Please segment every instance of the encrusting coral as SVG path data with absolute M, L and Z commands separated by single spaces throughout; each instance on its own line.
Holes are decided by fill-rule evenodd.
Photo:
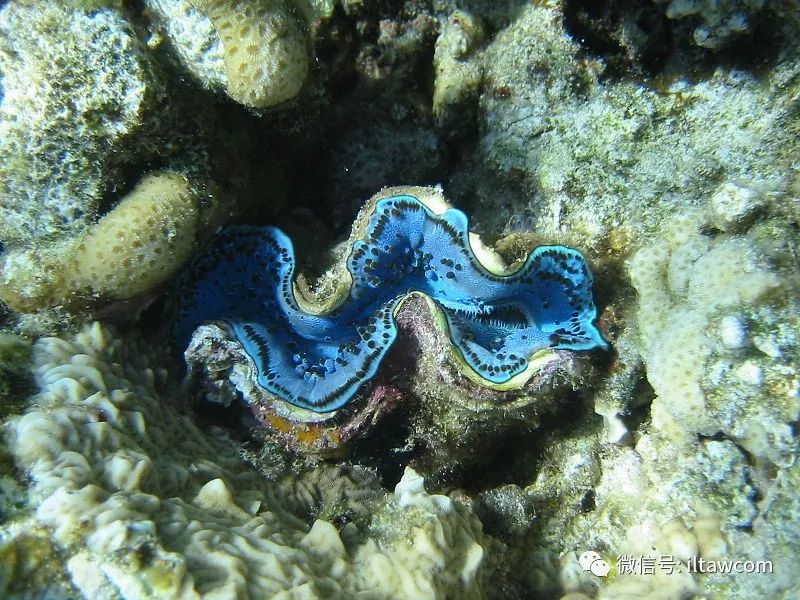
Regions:
M 796 394 L 797 371 L 792 364 L 798 345 L 796 336 L 783 336 L 780 350 L 768 346 L 767 339 L 776 335 L 766 323 L 796 321 L 799 306 L 790 300 L 796 282 L 790 277 L 782 279 L 771 266 L 750 235 L 719 235 L 715 240 L 701 232 L 707 218 L 702 211 L 688 211 L 670 224 L 663 240 L 639 251 L 631 260 L 630 271 L 640 299 L 637 314 L 648 378 L 657 395 L 651 408 L 654 421 L 681 439 L 680 432 L 710 436 L 722 432 L 734 438 L 756 458 L 776 464 L 789 464 L 795 445 L 792 423 L 800 416 L 800 403 Z
M 125 196 L 114 209 L 89 228 L 84 235 L 64 241 L 45 250 L 31 249 L 6 253 L 0 266 L 0 300 L 17 310 L 28 311 L 56 305 L 82 302 L 97 297 L 108 300 L 127 299 L 146 292 L 167 279 L 179 269 L 194 249 L 200 214 L 199 201 L 184 175 L 167 172 L 155 172 L 145 176 L 130 193 Z
M 42 392 L 31 398 L 23 415 L 12 417 L 3 425 L 3 439 L 10 455 L 30 480 L 29 505 L 1 527 L 5 554 L 23 557 L 32 538 L 24 533 L 49 528 L 51 543 L 59 547 L 68 579 L 84 596 L 94 598 L 252 598 L 271 597 L 344 598 L 362 593 L 382 598 L 484 597 L 485 560 L 480 522 L 464 507 L 446 497 L 426 494 L 421 477 L 408 470 L 392 496 L 376 495 L 358 500 L 370 503 L 368 522 L 350 523 L 340 532 L 330 522 L 317 518 L 310 527 L 291 510 L 299 501 L 284 496 L 297 486 L 280 487 L 268 481 L 242 461 L 235 446 L 218 430 L 203 432 L 170 401 L 177 389 L 167 381 L 165 371 L 149 366 L 157 357 L 140 344 L 123 342 L 97 323 L 69 339 L 43 338 L 34 347 L 35 375 Z M 4 563 L 3 594 L 16 593 L 24 582 L 14 577 L 25 565 Z

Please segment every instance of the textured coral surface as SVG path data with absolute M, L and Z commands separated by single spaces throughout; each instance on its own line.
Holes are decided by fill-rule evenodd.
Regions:
M 197 200 L 185 177 L 174 173 L 158 172 L 147 174 L 127 196 L 110 212 L 80 235 L 44 249 L 38 248 L 7 252 L 0 268 L 0 299 L 17 310 L 33 310 L 62 303 L 85 301 L 93 297 L 121 300 L 145 293 L 165 281 L 178 270 L 194 249 L 200 211 Z
M 162 369 L 151 367 L 146 347 L 123 342 L 97 323 L 68 340 L 49 337 L 38 342 L 34 351 L 34 371 L 41 390 L 21 415 L 4 424 L 3 449 L 31 477 L 31 509 L 20 510 L 2 527 L 3 556 L 26 558 L 55 544 L 64 551 L 64 575 L 49 597 L 66 597 L 73 588 L 90 598 L 257 598 L 266 596 L 343 598 L 367 591 L 388 598 L 429 597 L 450 590 L 471 598 L 481 596 L 483 552 L 480 524 L 468 510 L 444 496 L 429 496 L 420 477 L 409 470 L 391 497 L 374 492 L 368 509 L 357 509 L 365 519 L 340 534 L 330 522 L 314 518 L 315 507 L 303 500 L 320 476 L 312 473 L 305 483 L 267 481 L 241 459 L 234 444 L 217 428 L 201 431 L 169 401 L 177 392 Z M 23 593 L 27 586 L 19 577 L 22 566 L 6 558 L 2 563 L 3 595 Z M 350 494 L 339 476 L 340 498 L 323 484 L 321 492 L 333 497 L 342 512 L 356 506 L 366 490 L 354 483 Z M 49 538 L 41 528 L 53 531 Z
M 308 67 L 306 43 L 301 27 L 290 5 L 282 0 L 191 0 L 192 4 L 209 19 L 224 48 L 224 58 L 227 74 L 227 93 L 235 100 L 250 107 L 261 108 L 278 104 L 295 96 L 303 83 Z
M 800 4 L 798 0 L 0 0 L 0 597 L 53 599 L 245 598 L 794 599 L 800 589 Z M 235 309 L 253 308 L 244 278 L 291 272 L 284 254 L 270 254 L 262 271 L 249 262 L 250 254 L 223 255 L 220 286 L 198 286 L 184 358 L 170 351 L 168 334 L 180 298 L 179 273 L 222 227 L 277 228 L 293 241 L 294 281 L 287 281 L 298 321 L 319 326 L 352 291 L 405 297 L 388 336 L 397 335 L 366 386 L 328 414 L 284 402 L 260 384 L 256 345 L 241 345 Z M 444 231 L 466 229 L 450 218 L 428 216 L 422 224 L 435 230 L 416 259 L 429 295 L 406 294 L 396 275 L 416 260 L 390 237 L 412 233 L 368 210 L 358 215 L 368 198 L 412 194 L 441 216 L 445 197 L 470 216 L 469 247 L 490 273 L 523 272 L 534 248 L 548 243 L 581 251 L 571 255 L 583 311 L 609 349 L 583 353 L 555 348 L 525 357 L 529 369 L 499 385 L 500 374 L 468 367 L 470 343 L 486 348 L 516 328 L 475 318 L 481 303 L 449 285 L 476 264 Z M 332 363 L 285 355 L 285 368 L 301 367 L 293 382 L 335 367 L 339 347 L 368 345 L 385 331 L 368 321 L 328 330 Z M 224 319 L 196 326 L 233 279 L 245 292 L 225 299 Z M 470 326 L 460 333 L 456 303 L 468 305 Z M 526 315 L 549 321 L 536 293 Z
M 146 154 L 145 133 L 164 84 L 129 23 L 119 13 L 108 11 L 89 16 L 54 3 L 46 6 L 42 3 L 9 2 L 0 11 L 0 68 L 3 92 L 0 98 L 0 151 L 0 235 L 6 244 L 76 233 L 93 220 L 108 185 L 118 176 L 121 163 L 132 154 Z

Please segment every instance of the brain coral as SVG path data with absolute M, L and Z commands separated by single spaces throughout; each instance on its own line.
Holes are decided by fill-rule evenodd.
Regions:
M 75 240 L 68 240 L 46 250 L 30 250 L 7 253 L 0 269 L 0 299 L 16 310 L 33 310 L 98 295 L 108 299 L 126 299 L 145 292 L 164 281 L 178 269 L 192 252 L 199 215 L 198 201 L 185 177 L 176 173 L 156 172 L 145 176 L 131 192 L 109 213 L 88 229 L 87 233 Z
M 408 470 L 391 497 L 379 493 L 370 510 L 371 520 L 360 528 L 352 522 L 342 534 L 328 521 L 318 519 L 310 526 L 283 507 L 298 504 L 244 463 L 232 442 L 217 429 L 203 433 L 169 401 L 176 392 L 163 370 L 150 365 L 159 358 L 143 345 L 123 342 L 97 323 L 69 339 L 39 339 L 34 349 L 35 375 L 42 392 L 31 399 L 24 414 L 8 419 L 1 432 L 14 463 L 28 475 L 30 504 L 0 529 L 5 556 L 20 556 L 18 563 L 6 562 L 0 592 L 7 595 L 21 590 L 48 595 L 46 589 L 30 590 L 29 580 L 19 578 L 31 557 L 28 532 L 49 528 L 50 542 L 60 549 L 69 581 L 87 598 L 346 598 L 363 595 L 379 598 L 483 597 L 484 557 L 480 522 L 468 510 L 447 497 L 426 494 L 421 477 Z
M 227 93 L 233 99 L 247 106 L 261 108 L 275 105 L 294 97 L 302 85 L 308 69 L 308 52 L 305 37 L 299 22 L 290 7 L 281 0 L 271 0 L 264 2 L 257 0 L 232 1 L 228 0 L 191 0 L 192 4 L 210 20 L 224 46 L 224 58 L 227 74 Z

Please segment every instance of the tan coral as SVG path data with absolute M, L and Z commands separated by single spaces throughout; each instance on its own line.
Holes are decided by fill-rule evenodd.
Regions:
M 228 82 L 227 93 L 235 101 L 254 108 L 263 108 L 278 104 L 294 97 L 301 88 L 308 69 L 308 54 L 305 37 L 298 21 L 290 8 L 280 0 L 261 1 L 255 0 L 191 0 L 192 4 L 211 21 L 222 41 Z
M 188 182 L 182 175 L 161 172 L 147 175 L 117 207 L 92 227 L 77 248 L 74 284 L 77 289 L 87 288 L 115 299 L 123 299 L 146 292 L 170 277 L 190 255 L 194 247 L 194 235 L 198 222 L 198 206 Z
M 196 231 L 199 220 L 199 209 L 197 199 L 185 177 L 176 173 L 156 172 L 148 175 L 109 213 L 92 226 L 82 237 L 65 241 L 45 251 L 38 249 L 17 251 L 6 255 L 0 269 L 0 299 L 15 310 L 27 312 L 62 304 L 69 304 L 97 296 L 105 299 L 122 300 L 147 292 L 173 275 L 189 256 L 194 248 Z

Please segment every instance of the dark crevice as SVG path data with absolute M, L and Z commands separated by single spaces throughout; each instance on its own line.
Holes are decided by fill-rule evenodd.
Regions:
M 630 73 L 631 69 L 647 75 L 654 75 L 662 70 L 674 46 L 671 24 L 657 4 L 632 0 L 567 0 L 563 12 L 565 29 L 590 53 L 606 60 L 612 72 L 619 74 Z
M 744 478 L 747 484 L 752 491 L 752 494 L 748 495 L 748 500 L 755 510 L 755 514 L 747 523 L 735 525 L 736 529 L 747 532 L 752 532 L 752 524 L 758 516 L 760 511 L 758 505 L 764 496 L 759 484 L 756 480 L 757 474 L 761 467 L 761 462 L 732 437 L 719 430 L 711 435 L 706 435 L 698 434 L 697 439 L 702 446 L 707 441 L 724 442 L 729 442 L 734 445 L 744 458 L 748 468 L 744 472 Z
M 348 461 L 376 471 L 383 487 L 390 490 L 401 480 L 405 467 L 425 449 L 415 446 L 407 444 L 412 434 L 412 427 L 409 417 L 408 407 L 399 407 L 390 414 L 382 418 L 379 427 L 372 428 L 362 437 L 356 440 L 352 446 Z
M 594 490 L 587 490 L 581 500 L 581 512 L 586 513 L 593 512 L 596 508 L 596 495 Z
M 576 391 L 560 398 L 556 410 L 551 414 L 543 417 L 539 427 L 504 431 L 502 442 L 491 457 L 484 458 L 479 467 L 472 465 L 465 469 L 458 480 L 449 482 L 475 494 L 506 484 L 514 484 L 524 487 L 534 481 L 545 459 L 550 442 L 553 438 L 562 439 L 569 437 L 578 429 L 602 427 L 602 419 L 594 413 L 584 395 Z
M 620 418 L 629 432 L 640 431 L 650 422 L 651 415 L 650 411 L 652 403 L 656 396 L 655 392 L 643 372 L 638 379 L 632 393 L 632 397 L 635 401 L 630 403 L 627 413 L 620 415 Z
M 723 41 L 719 48 L 711 49 L 697 46 L 693 41 L 693 31 L 704 24 L 698 16 L 670 20 L 666 14 L 666 3 L 644 2 L 633 0 L 567 0 L 564 9 L 564 27 L 588 54 L 603 59 L 608 66 L 604 77 L 645 79 L 656 76 L 664 76 L 668 79 L 682 77 L 700 79 L 709 77 L 720 67 L 743 70 L 757 76 L 761 75 L 778 61 L 782 48 L 792 42 L 796 32 L 788 31 L 777 12 L 767 3 L 762 11 L 750 16 L 748 30 Z

